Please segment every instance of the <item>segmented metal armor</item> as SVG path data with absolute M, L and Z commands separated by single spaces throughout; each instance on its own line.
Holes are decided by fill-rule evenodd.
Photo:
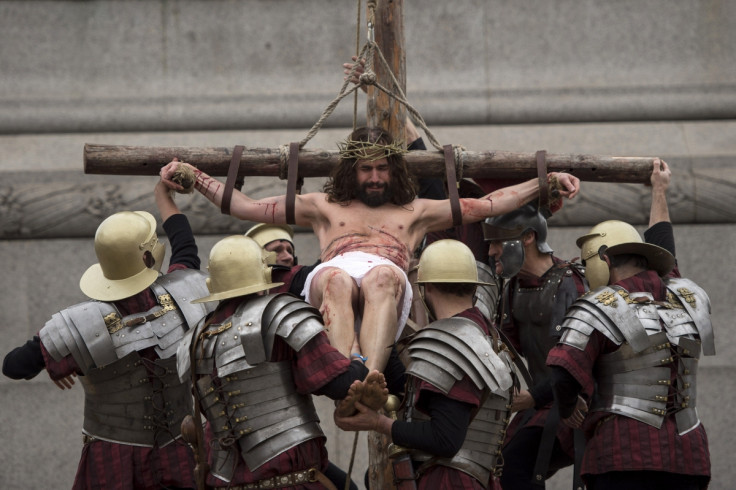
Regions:
M 596 389 L 591 405 L 591 411 L 604 411 L 626 416 L 659 428 L 666 416 L 674 413 L 679 433 L 684 434 L 699 424 L 696 408 L 696 378 L 699 355 L 715 355 L 715 345 L 710 316 L 710 301 L 705 291 L 689 279 L 668 279 L 667 302 L 654 302 L 651 294 L 644 292 L 629 292 L 619 287 L 601 287 L 580 298 L 569 311 L 563 325 L 566 330 L 559 342 L 581 349 L 585 348 L 592 332 L 596 330 L 621 347 L 614 352 L 601 356 L 595 366 Z
M 293 378 L 291 361 L 270 362 L 275 338 L 280 337 L 295 351 L 299 352 L 307 342 L 323 330 L 322 318 L 318 310 L 297 297 L 287 294 L 272 294 L 251 299 L 239 306 L 231 317 L 221 324 L 198 325 L 193 341 L 197 341 L 194 367 L 197 377 L 196 388 L 201 407 L 214 432 L 212 474 L 226 481 L 231 481 L 238 451 L 251 472 L 279 454 L 310 439 L 323 436 L 311 396 L 297 393 Z M 189 342 L 180 345 L 179 376 L 186 376 L 190 366 L 182 360 L 190 358 L 181 349 L 189 349 Z
M 522 354 L 527 361 L 529 371 L 535 384 L 539 384 L 550 377 L 549 369 L 546 365 L 547 354 L 561 335 L 561 325 L 567 307 L 579 296 L 573 275 L 579 273 L 573 269 L 577 265 L 571 264 L 555 264 L 552 269 L 545 274 L 543 286 L 535 288 L 520 287 L 519 281 L 513 281 L 510 286 L 514 288 L 511 294 L 511 315 L 518 333 Z
M 439 458 L 417 450 L 412 450 L 412 459 L 426 463 L 427 467 L 436 464 L 452 467 L 469 474 L 485 485 L 489 482 L 491 474 L 498 470 L 501 454 L 500 450 L 510 418 L 510 403 L 514 381 L 511 367 L 512 363 L 507 351 L 495 352 L 491 342 L 478 325 L 469 319 L 454 317 L 433 322 L 417 333 L 408 346 L 410 360 L 406 373 L 426 381 L 447 394 L 456 382 L 468 375 L 476 386 L 483 391 L 483 403 L 470 423 L 465 440 L 460 450 L 451 458 Z M 404 417 L 407 421 L 428 419 L 425 415 L 414 409 L 415 397 L 411 391 L 412 382 Z M 418 473 L 423 472 L 420 466 Z
M 480 310 L 484 317 L 490 320 L 495 318 L 498 300 L 499 290 L 496 277 L 489 265 L 480 261 L 476 261 L 478 272 L 478 281 L 488 283 L 492 285 L 478 285 L 474 297 L 474 305 Z
M 192 408 L 189 381 L 181 382 L 176 374 L 176 349 L 188 328 L 208 313 L 207 306 L 190 304 L 191 300 L 207 292 L 203 273 L 195 270 L 179 270 L 161 277 L 150 286 L 157 298 L 158 305 L 147 311 L 122 317 L 113 303 L 89 301 L 72 306 L 53 315 L 40 332 L 40 338 L 52 358 L 58 361 L 71 354 L 84 375 L 79 378 L 85 390 L 85 413 L 83 431 L 87 436 L 118 443 L 162 447 L 179 437 L 181 420 Z M 160 358 L 154 360 L 141 357 L 140 351 L 153 347 Z

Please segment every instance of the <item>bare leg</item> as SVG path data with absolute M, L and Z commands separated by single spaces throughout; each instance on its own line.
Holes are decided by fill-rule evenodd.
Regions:
M 378 266 L 373 269 L 363 278 L 360 289 L 363 307 L 360 337 L 360 344 L 363 355 L 367 357 L 366 366 L 372 370 L 383 371 L 387 363 L 398 328 L 398 309 L 404 292 L 405 282 L 399 271 L 391 266 Z
M 346 357 L 350 358 L 355 340 L 355 319 L 353 305 L 357 303 L 358 293 L 357 283 L 346 273 L 339 268 L 325 268 L 314 277 L 310 285 L 310 303 L 318 305 L 324 321 L 326 333 L 331 344 Z

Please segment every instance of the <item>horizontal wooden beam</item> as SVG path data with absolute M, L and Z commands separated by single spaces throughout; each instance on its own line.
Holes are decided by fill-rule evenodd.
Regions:
M 129 175 L 157 175 L 160 168 L 176 157 L 215 177 L 226 176 L 233 148 L 229 147 L 154 147 L 86 144 L 84 148 L 84 172 L 88 174 Z M 569 172 L 584 181 L 630 183 L 641 183 L 648 182 L 653 164 L 654 157 L 622 157 L 576 154 L 546 154 L 548 171 Z M 502 151 L 486 151 L 482 152 L 460 151 L 459 158 L 462 163 L 462 177 L 475 178 L 525 179 L 537 177 L 536 154 Z M 283 176 L 281 151 L 277 148 L 260 148 L 246 147 L 241 159 L 241 174 L 245 176 Z M 301 149 L 299 156 L 299 175 L 306 178 L 327 176 L 340 160 L 339 151 Z M 443 178 L 445 170 L 443 153 L 436 151 L 413 151 L 404 155 L 409 168 L 417 177 Z

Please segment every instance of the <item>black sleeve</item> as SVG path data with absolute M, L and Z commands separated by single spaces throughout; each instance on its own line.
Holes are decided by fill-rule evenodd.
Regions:
M 469 404 L 451 399 L 439 393 L 428 392 L 421 395 L 427 398 L 423 405 L 428 408 L 431 419 L 427 421 L 406 422 L 397 420 L 392 426 L 392 438 L 394 443 L 401 446 L 421 450 L 440 457 L 451 457 L 456 454 L 464 442 L 473 407 Z
M 313 394 L 323 395 L 335 400 L 342 400 L 347 396 L 348 390 L 352 383 L 356 380 L 364 380 L 368 374 L 369 370 L 362 361 L 356 359 L 351 362 L 347 371 L 338 376 L 327 383 Z
M 534 408 L 539 409 L 547 405 L 552 402 L 554 398 L 552 386 L 548 378 L 544 382 L 534 385 L 529 391 L 535 402 Z
M 198 256 L 198 250 L 191 227 L 185 214 L 173 214 L 162 224 L 169 241 L 171 248 L 170 265 L 176 264 L 180 264 L 192 269 L 200 269 L 200 260 Z
M 394 345 L 384 371 L 384 375 L 386 379 L 388 391 L 402 399 L 404 394 L 406 379 L 406 369 L 399 356 L 398 351 Z
M 442 200 L 447 198 L 444 186 L 444 182 L 442 179 L 432 178 L 418 178 L 417 183 L 419 187 L 418 193 L 418 197 L 421 198 L 437 200 Z M 420 137 L 407 146 L 407 151 L 425 150 L 427 149 L 423 139 Z
M 40 340 L 39 336 L 34 336 L 32 340 L 27 341 L 25 345 L 15 348 L 6 355 L 3 362 L 2 371 L 4 375 L 12 379 L 32 379 L 46 368 L 41 349 Z
M 318 261 L 311 265 L 302 267 L 293 275 L 289 289 L 289 293 L 301 298 L 304 299 L 301 293 L 302 293 L 307 277 L 321 261 Z
M 675 249 L 675 244 L 674 233 L 672 223 L 666 221 L 662 221 L 655 224 L 644 232 L 644 236 L 645 242 L 662 247 L 669 251 L 672 255 L 676 256 Z
M 560 418 L 566 418 L 570 417 L 575 409 L 577 402 L 577 398 L 582 388 L 579 382 L 565 369 L 558 366 L 550 366 L 552 373 L 554 396 L 559 406 Z

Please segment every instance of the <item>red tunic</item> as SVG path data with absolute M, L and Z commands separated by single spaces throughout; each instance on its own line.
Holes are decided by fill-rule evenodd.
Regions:
M 674 417 L 668 415 L 659 429 L 631 418 L 606 412 L 593 412 L 585 419 L 584 426 L 587 442 L 581 475 L 596 475 L 613 471 L 628 471 L 647 470 L 710 477 L 710 459 L 706 431 L 702 424 L 684 435 L 678 435 Z M 548 365 L 563 367 L 582 385 L 582 394 L 590 400 L 594 389 L 593 369 L 597 358 L 604 354 L 615 351 L 618 347 L 598 331 L 594 331 L 584 351 L 560 343 L 551 350 L 547 361 Z M 616 284 L 630 291 L 650 291 L 658 302 L 665 300 L 666 287 L 654 271 L 646 271 Z
M 278 337 L 274 345 L 271 362 L 291 360 L 294 379 L 298 392 L 304 394 L 313 393 L 347 370 L 351 362 L 330 345 L 325 333 L 321 332 L 307 343 L 300 351 L 296 352 Z M 248 468 L 238 453 L 238 462 L 230 484 L 209 474 L 207 478 L 207 484 L 216 487 L 226 487 L 230 485 L 240 485 L 279 475 L 315 467 L 323 471 L 327 468 L 328 458 L 324 436 L 306 441 L 276 456 L 253 471 Z M 213 314 L 207 323 L 220 323 L 230 317 L 241 303 L 242 299 L 223 302 Z M 320 483 L 311 483 L 287 488 L 313 489 L 324 489 Z M 213 435 L 208 422 L 206 434 L 208 448 Z M 210 464 L 214 463 L 211 457 Z

